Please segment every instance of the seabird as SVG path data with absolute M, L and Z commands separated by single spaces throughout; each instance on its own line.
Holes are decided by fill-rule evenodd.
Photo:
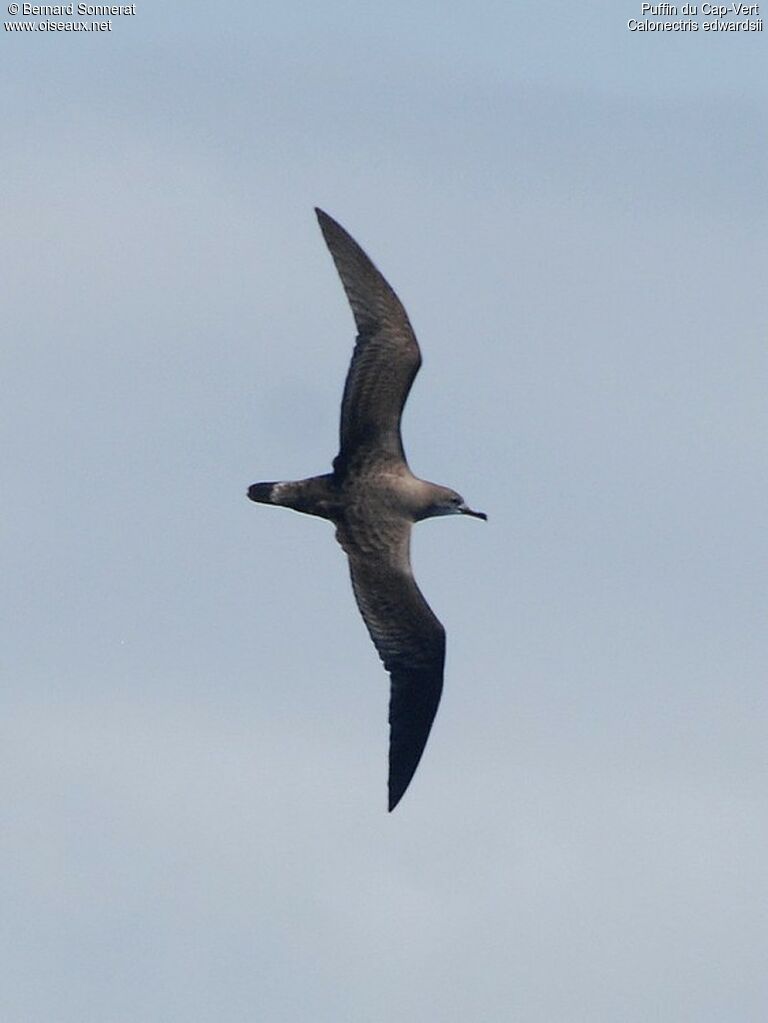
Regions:
M 412 524 L 430 517 L 457 514 L 486 519 L 485 513 L 473 511 L 456 491 L 415 477 L 407 464 L 400 433 L 401 412 L 421 363 L 420 349 L 403 305 L 381 273 L 351 236 L 330 216 L 316 208 L 320 226 L 352 309 L 358 334 L 342 397 L 339 452 L 333 462 L 333 472 L 298 481 L 254 483 L 247 494 L 255 502 L 281 506 L 333 521 L 337 540 L 347 555 L 356 602 L 379 655 L 390 676 L 389 810 L 393 810 L 407 789 L 423 753 L 442 693 L 446 632 L 421 593 L 412 574 L 409 552 Z

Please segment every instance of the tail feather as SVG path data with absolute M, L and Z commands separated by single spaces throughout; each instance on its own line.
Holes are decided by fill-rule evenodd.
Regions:
M 265 482 L 252 484 L 248 491 L 248 497 L 255 502 L 287 507 L 297 511 L 330 519 L 334 518 L 338 508 L 338 497 L 333 485 L 333 478 L 332 474 L 297 481 Z
M 269 504 L 273 504 L 273 493 L 275 486 L 275 482 L 263 482 L 261 483 L 255 483 L 249 487 L 247 494 L 248 498 L 255 502 Z

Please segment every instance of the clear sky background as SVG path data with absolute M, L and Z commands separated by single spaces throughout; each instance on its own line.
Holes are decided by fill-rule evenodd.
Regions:
M 226 4 L 166 1 L 114 19 L 111 33 L 2 33 L 2 558 L 0 919 L 3 1023 L 353 1023 L 503 1021 L 526 1023 L 764 1023 L 768 1009 L 768 769 L 766 534 L 766 292 L 768 35 L 628 32 L 639 2 Z M 490 520 L 439 519 L 417 527 L 413 555 L 418 581 L 449 633 L 444 697 L 424 759 L 400 807 L 386 814 L 387 680 L 354 606 L 343 556 L 327 523 L 248 503 L 248 483 L 325 472 L 336 449 L 338 405 L 354 335 L 352 318 L 311 209 L 322 205 L 358 239 L 401 294 L 425 356 L 405 417 L 406 450 L 415 473 L 455 487 Z

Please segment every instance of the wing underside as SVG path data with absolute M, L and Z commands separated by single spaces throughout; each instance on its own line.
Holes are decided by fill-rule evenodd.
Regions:
M 325 213 L 317 209 L 318 220 L 350 303 L 358 330 L 358 334 L 343 393 L 340 428 L 340 449 L 334 467 L 340 474 L 360 454 L 380 453 L 391 457 L 405 459 L 400 433 L 401 414 L 413 381 L 421 363 L 420 350 L 406 313 L 396 294 L 366 254 L 344 229 Z
M 390 732 L 389 767 L 389 810 L 395 807 L 406 790 L 415 772 L 425 747 L 442 693 L 445 652 L 445 630 L 430 608 L 413 578 L 407 558 L 362 556 L 350 535 L 341 528 L 339 539 L 348 555 L 352 584 L 357 603 L 370 635 L 391 680 L 389 716 Z M 403 523 L 404 529 L 410 534 L 410 523 Z

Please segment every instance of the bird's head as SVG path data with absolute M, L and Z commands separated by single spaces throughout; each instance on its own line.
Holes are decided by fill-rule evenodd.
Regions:
M 456 514 L 467 515 L 488 521 L 486 513 L 475 511 L 468 507 L 462 496 L 449 488 L 433 486 L 434 490 L 431 501 L 420 518 L 443 516 Z

